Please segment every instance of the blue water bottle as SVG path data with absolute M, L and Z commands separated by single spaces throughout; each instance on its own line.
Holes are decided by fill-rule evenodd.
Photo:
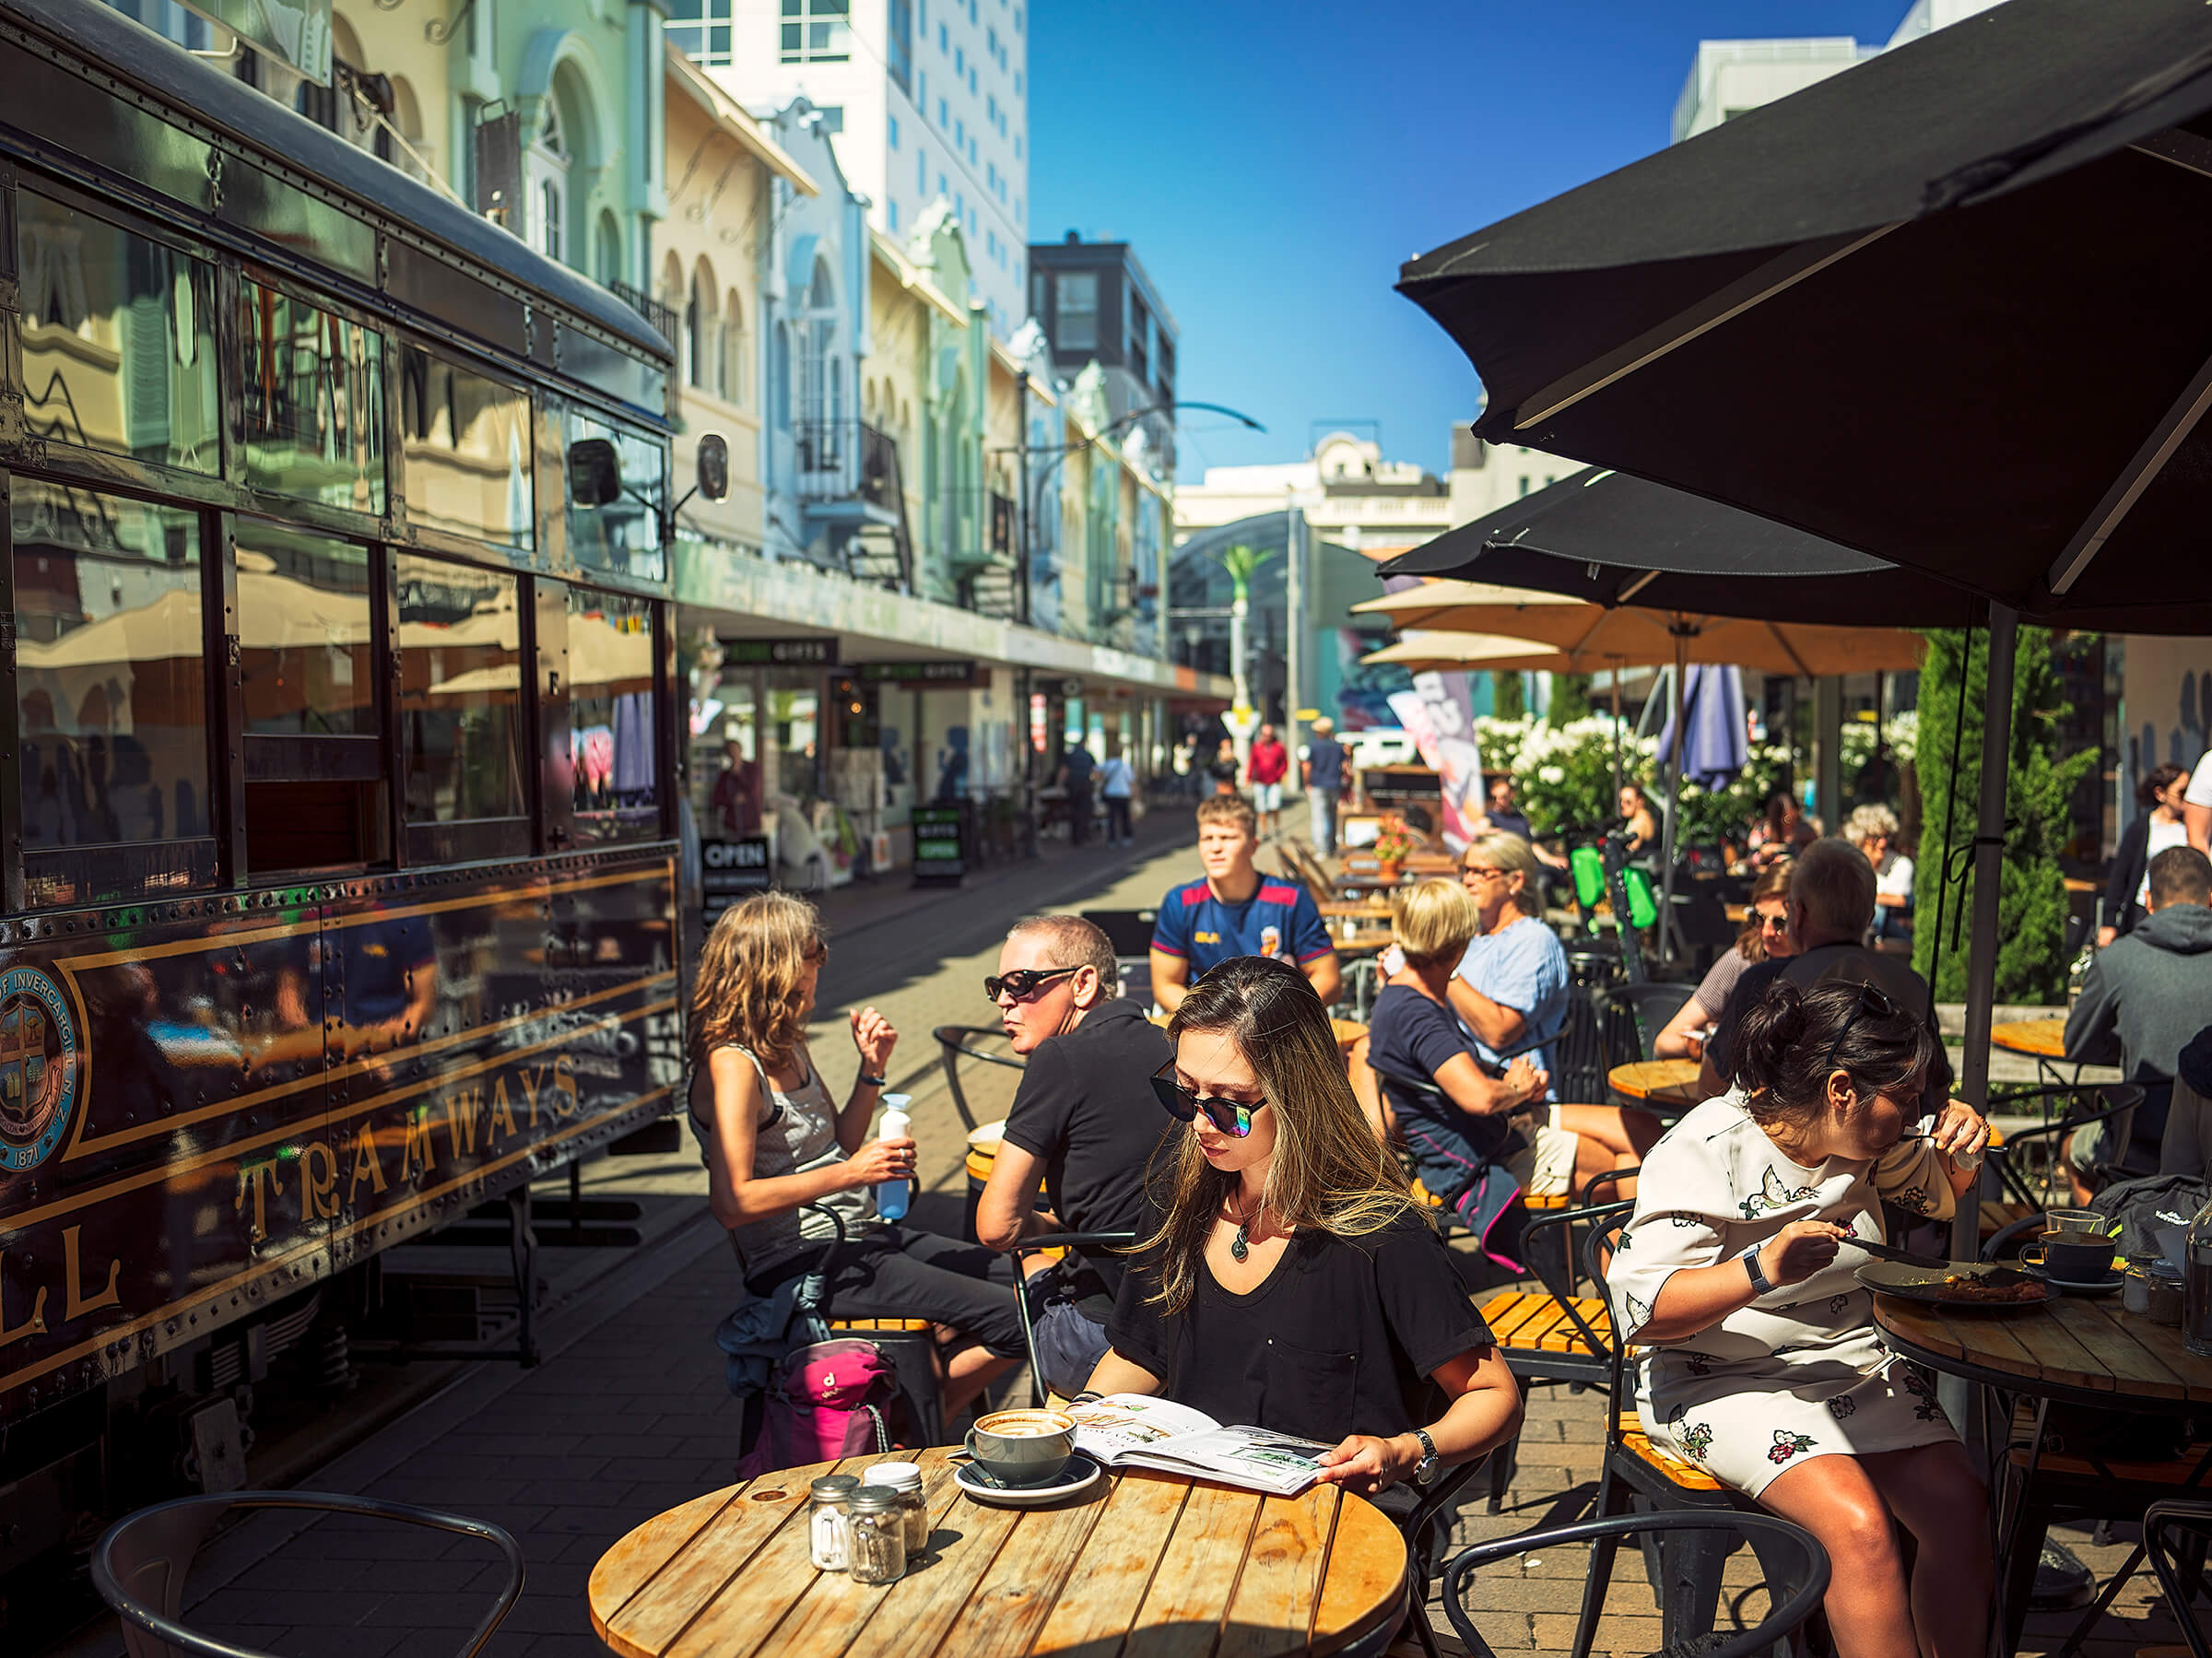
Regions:
M 901 1220 L 909 1210 L 912 1183 L 910 1179 L 878 1182 L 873 1190 L 878 1217 L 888 1223 Z M 911 1118 L 904 1109 L 912 1098 L 902 1094 L 885 1094 L 882 1099 L 886 1109 L 881 1121 L 878 1139 L 886 1140 L 908 1137 L 911 1128 Z

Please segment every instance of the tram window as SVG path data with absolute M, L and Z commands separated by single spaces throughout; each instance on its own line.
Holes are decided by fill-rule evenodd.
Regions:
M 405 730 L 406 817 L 413 824 L 450 824 L 486 819 L 523 819 L 526 799 L 523 770 L 519 583 L 513 576 L 406 554 L 394 555 L 400 615 L 401 714 Z M 527 850 L 525 832 L 515 850 Z
M 526 394 L 457 367 L 411 344 L 401 350 L 405 494 L 407 517 L 415 524 L 527 549 L 533 546 L 534 484 L 530 406 Z
M 29 886 L 37 855 L 69 848 L 208 837 L 199 524 L 194 513 L 17 477 L 11 500 L 21 826 Z
M 369 736 L 377 732 L 368 547 L 241 517 L 236 529 L 245 730 L 257 735 Z
M 383 347 L 382 335 L 248 278 L 241 282 L 241 397 L 245 478 L 252 485 L 273 492 L 371 514 L 382 514 L 385 507 Z
M 216 288 L 212 265 L 20 188 L 15 195 L 26 417 L 33 436 L 213 476 L 220 467 L 220 401 L 215 345 Z
M 567 532 L 571 554 L 578 565 L 657 582 L 666 579 L 660 520 L 666 501 L 666 449 L 665 441 L 642 432 L 603 420 L 571 405 L 565 414 L 565 441 L 571 453 L 582 443 L 594 440 L 611 445 L 618 464 L 620 488 L 612 500 L 598 502 L 592 488 L 578 489 L 572 466 L 567 505 Z
M 654 715 L 652 602 L 571 586 L 567 594 L 571 744 L 573 756 L 575 834 L 581 841 L 610 841 L 656 839 L 659 832 L 657 723 Z

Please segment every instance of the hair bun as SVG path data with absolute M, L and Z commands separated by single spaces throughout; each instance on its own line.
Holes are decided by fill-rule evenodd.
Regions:
M 1748 1092 L 1771 1087 L 1785 1056 L 1803 1041 L 1807 1020 L 1804 994 L 1794 982 L 1778 976 L 1768 985 L 1758 1000 L 1746 1007 L 1739 1017 L 1731 1060 L 1731 1082 Z

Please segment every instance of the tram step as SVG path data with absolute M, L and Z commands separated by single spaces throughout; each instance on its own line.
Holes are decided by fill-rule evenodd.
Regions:
M 556 1224 L 541 1216 L 535 1217 L 533 1229 L 539 1247 L 603 1249 L 637 1247 L 643 1241 L 641 1230 L 634 1227 Z M 418 1246 L 506 1249 L 511 1232 L 504 1219 L 494 1221 L 471 1217 L 447 1226 L 413 1242 Z

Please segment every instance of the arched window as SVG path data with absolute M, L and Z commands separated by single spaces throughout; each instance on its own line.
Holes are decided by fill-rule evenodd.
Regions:
M 611 285 L 623 279 L 626 270 L 619 223 L 611 210 L 603 209 L 599 217 L 594 264 L 598 280 L 604 285 Z
M 686 383 L 699 390 L 718 390 L 718 363 L 721 355 L 715 312 L 716 292 L 712 269 L 702 258 L 692 274 L 685 311 L 685 332 Z
M 800 417 L 808 423 L 833 422 L 841 417 L 841 364 L 832 352 L 838 316 L 835 287 L 828 260 L 818 256 L 809 286 L 800 341 L 801 359 L 799 382 Z
M 391 122 L 406 143 L 392 159 L 404 171 L 419 180 L 424 178 L 424 167 L 433 154 L 424 133 L 419 102 L 411 84 L 404 77 L 393 76 L 391 84 L 394 107 Z
M 721 381 L 719 392 L 725 401 L 741 407 L 746 403 L 745 330 L 741 296 L 735 288 L 726 292 L 723 314 L 723 350 L 721 356 Z
M 570 150 L 557 96 L 547 95 L 542 121 L 525 156 L 525 196 L 530 242 L 553 260 L 566 262 L 566 227 L 568 213 Z

